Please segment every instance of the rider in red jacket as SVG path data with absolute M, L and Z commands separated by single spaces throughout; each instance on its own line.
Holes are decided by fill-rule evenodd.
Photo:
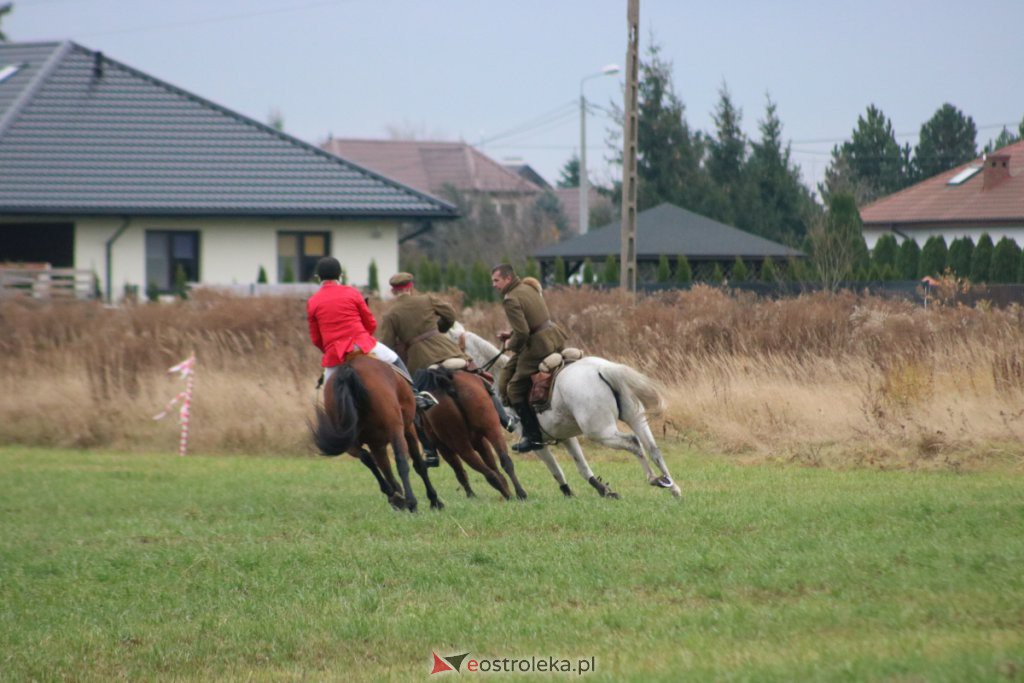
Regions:
M 325 382 L 345 360 L 346 355 L 354 351 L 360 351 L 397 367 L 411 384 L 412 380 L 406 366 L 395 352 L 372 336 L 377 326 L 376 320 L 359 291 L 352 287 L 340 283 L 341 269 L 339 261 L 332 257 L 324 257 L 318 261 L 315 272 L 321 283 L 320 289 L 307 301 L 307 318 L 311 341 L 323 354 L 321 363 L 324 368 L 323 378 Z M 417 394 L 417 405 L 422 408 L 429 407 L 438 403 L 429 393 L 423 392 Z

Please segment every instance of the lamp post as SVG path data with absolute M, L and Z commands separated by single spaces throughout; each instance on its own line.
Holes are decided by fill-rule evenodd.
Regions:
M 608 64 L 601 71 L 582 78 L 580 82 L 580 134 L 579 177 L 579 231 L 581 235 L 587 233 L 589 226 L 589 209 L 588 205 L 589 193 L 589 180 L 587 175 L 586 154 L 586 101 L 583 86 L 587 80 L 603 76 L 617 74 L 620 70 L 620 66 L 613 64 Z

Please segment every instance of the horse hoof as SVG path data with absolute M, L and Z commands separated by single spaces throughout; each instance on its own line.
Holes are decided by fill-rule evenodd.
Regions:
M 559 487 L 562 494 L 566 497 L 573 497 L 573 492 L 568 484 L 563 484 Z
M 517 498 L 520 500 L 527 500 L 527 493 L 524 491 L 519 491 L 521 492 L 517 492 Z
M 396 494 L 389 497 L 388 501 L 395 510 L 402 510 L 406 508 L 406 501 L 403 496 Z
M 675 487 L 675 484 L 668 478 L 664 476 L 661 476 L 654 479 L 649 482 L 651 486 L 671 489 Z
M 604 497 L 615 500 L 621 499 L 620 494 L 609 489 Z
M 671 489 L 672 494 L 674 498 L 680 499 L 681 497 L 681 492 L 680 488 L 676 485 L 673 485 Z
M 438 510 L 443 510 L 445 507 L 444 503 L 438 499 L 431 502 L 431 509 Z

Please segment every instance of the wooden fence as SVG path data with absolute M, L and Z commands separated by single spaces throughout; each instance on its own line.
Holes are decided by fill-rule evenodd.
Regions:
M 96 281 L 94 271 L 68 268 L 54 268 L 46 264 L 0 264 L 0 297 L 23 296 L 40 299 L 87 299 L 96 297 Z

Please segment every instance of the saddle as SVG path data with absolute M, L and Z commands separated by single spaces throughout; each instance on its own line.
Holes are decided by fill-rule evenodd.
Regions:
M 441 363 L 436 363 L 428 366 L 428 369 L 444 368 L 450 371 L 462 370 L 480 376 L 488 385 L 493 384 L 494 378 L 492 374 L 483 370 L 471 359 L 467 359 L 459 357 L 444 359 Z
M 569 347 L 559 352 L 552 353 L 543 360 L 539 366 L 539 370 L 531 375 L 531 388 L 528 401 L 537 414 L 550 409 L 550 403 L 554 385 L 558 375 L 566 366 L 582 358 L 583 354 L 580 349 Z

